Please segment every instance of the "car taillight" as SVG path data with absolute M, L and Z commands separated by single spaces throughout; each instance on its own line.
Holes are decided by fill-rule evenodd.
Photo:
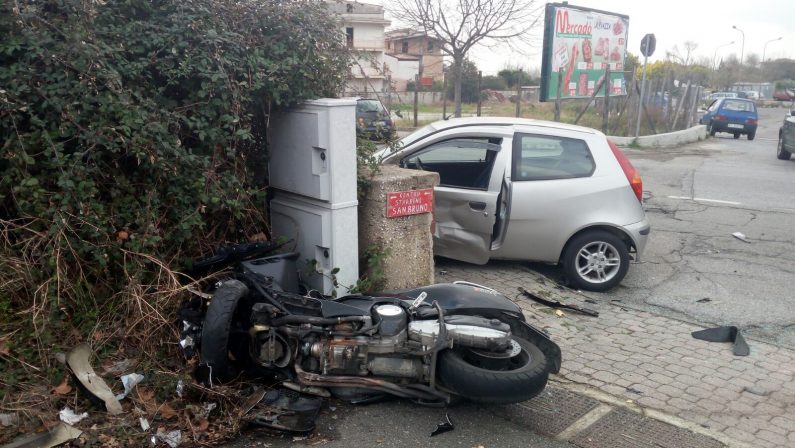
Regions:
M 608 139 L 608 143 L 616 159 L 620 165 L 630 185 L 638 200 L 642 202 L 642 179 L 638 171 L 634 167 L 629 160 L 619 149 L 614 142 Z
M 728 120 L 726 116 L 720 115 L 715 115 L 713 119 L 717 121 L 726 121 Z
M 746 120 L 746 124 L 753 125 L 757 125 L 757 119 L 750 118 Z

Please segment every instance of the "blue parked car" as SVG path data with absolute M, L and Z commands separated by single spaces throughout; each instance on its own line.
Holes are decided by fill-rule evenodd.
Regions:
M 707 125 L 707 130 L 712 137 L 718 132 L 724 132 L 733 134 L 736 140 L 742 135 L 747 135 L 748 140 L 753 140 L 757 129 L 758 119 L 757 111 L 755 103 L 751 100 L 738 98 L 719 98 L 712 102 L 708 108 L 706 114 L 701 118 L 700 123 Z

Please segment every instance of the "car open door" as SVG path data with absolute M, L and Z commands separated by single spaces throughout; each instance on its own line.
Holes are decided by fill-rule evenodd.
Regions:
M 474 137 L 458 137 L 434 143 L 403 158 L 400 163 L 403 167 L 437 172 L 440 176 L 440 185 L 434 189 L 434 254 L 477 264 L 485 264 L 489 258 L 497 209 L 497 203 L 504 172 L 504 163 L 497 163 L 501 150 L 502 138 Z

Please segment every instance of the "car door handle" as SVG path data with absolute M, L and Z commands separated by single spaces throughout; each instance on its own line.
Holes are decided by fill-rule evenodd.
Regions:
M 479 211 L 483 211 L 486 209 L 486 205 L 488 205 L 484 202 L 478 202 L 472 201 L 468 203 L 470 204 L 469 205 L 472 210 Z

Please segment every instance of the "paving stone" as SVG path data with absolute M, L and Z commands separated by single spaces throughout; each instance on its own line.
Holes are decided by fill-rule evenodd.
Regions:
M 714 395 L 712 390 L 697 386 L 692 386 L 685 389 L 685 393 L 693 396 L 699 399 L 706 399 L 710 398 Z
M 729 426 L 724 430 L 725 434 L 741 442 L 745 442 L 748 443 L 753 442 L 757 439 L 753 434 L 746 431 L 743 431 L 735 427 Z
M 790 432 L 795 433 L 795 417 L 791 414 L 785 417 L 783 416 L 774 417 L 770 422 L 775 425 L 780 427 Z
M 674 397 L 667 401 L 667 404 L 679 410 L 685 410 L 692 409 L 692 405 L 689 401 L 685 400 L 681 397 Z
M 782 415 L 783 411 L 782 407 L 775 406 L 767 402 L 760 402 L 755 405 L 755 415 L 768 417 L 767 420 L 771 420 L 774 416 Z
M 785 446 L 789 443 L 787 437 L 773 432 L 767 429 L 762 429 L 755 433 L 755 436 L 760 439 L 765 440 L 772 443 L 776 446 Z
M 701 380 L 688 374 L 677 375 L 675 379 L 675 383 L 681 387 L 685 388 L 690 386 L 694 386 L 702 384 Z
M 666 385 L 672 383 L 674 379 L 659 372 L 654 372 L 656 373 L 651 373 L 648 377 L 649 380 L 655 383 L 662 385 Z

